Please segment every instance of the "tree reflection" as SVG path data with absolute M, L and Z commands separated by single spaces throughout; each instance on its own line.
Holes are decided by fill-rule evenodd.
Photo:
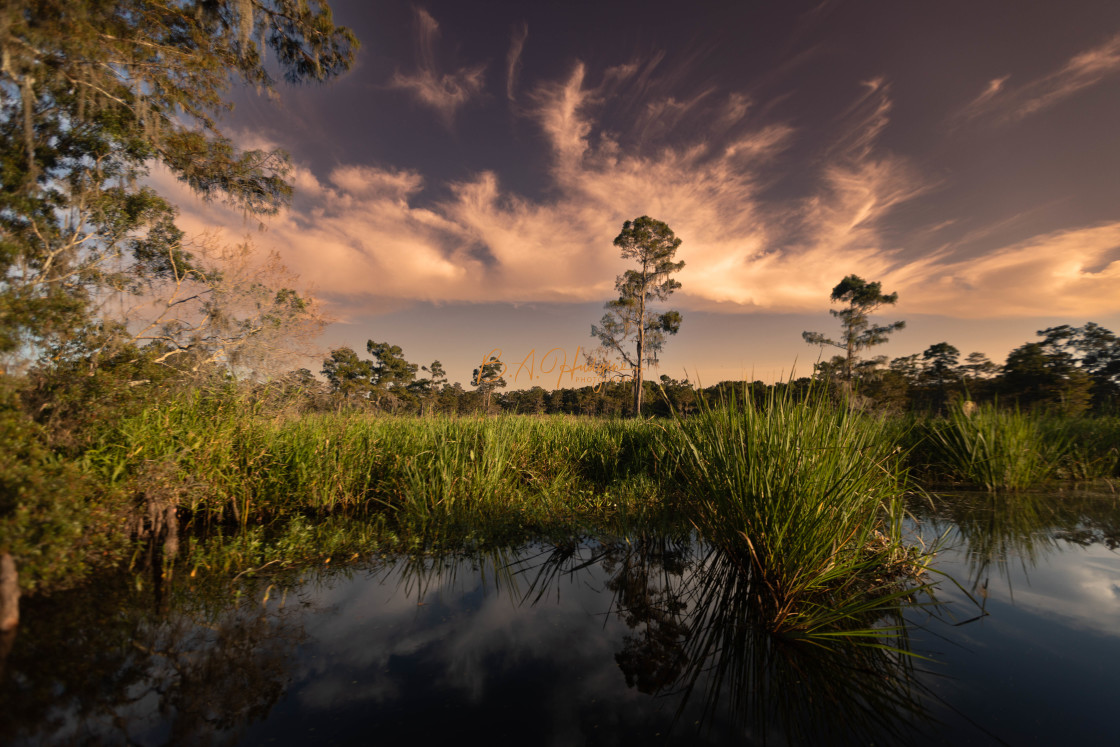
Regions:
M 688 605 L 679 594 L 679 582 L 686 574 L 690 553 L 690 544 L 662 536 L 640 536 L 630 543 L 611 546 L 602 553 L 601 565 L 610 577 L 606 587 L 613 593 L 613 611 L 634 632 L 624 637 L 624 648 L 614 657 L 625 676 L 627 685 L 647 694 L 657 694 L 679 679 L 686 663 L 684 644 L 687 638 L 687 629 L 684 617 Z
M 246 581 L 232 595 L 228 581 L 205 586 L 179 582 L 163 587 L 162 599 L 151 590 L 136 591 L 134 579 L 121 576 L 83 589 L 33 601 L 7 664 L 7 675 L 0 685 L 0 743 L 115 743 L 158 742 L 215 744 L 235 742 L 249 724 L 265 717 L 284 691 L 288 678 L 287 665 L 304 634 L 282 592 L 261 603 L 272 591 L 264 581 Z
M 945 493 L 936 495 L 932 502 L 913 505 L 912 510 L 917 519 L 930 522 L 938 533 L 954 526 L 965 545 L 970 589 L 982 592 L 987 586 L 993 569 L 1010 583 L 1007 564 L 1017 561 L 1025 574 L 1066 542 L 1086 547 L 1099 543 L 1112 551 L 1120 547 L 1120 496 L 1090 491 L 1070 491 L 1059 493 Z
M 722 551 L 680 538 L 640 536 L 628 542 L 587 548 L 584 556 L 575 558 L 569 553 L 541 553 L 531 563 L 533 584 L 525 599 L 539 599 L 545 592 L 537 584 L 556 584 L 563 575 L 597 561 L 607 576 L 606 587 L 612 594 L 611 612 L 631 630 L 615 658 L 628 686 L 648 694 L 676 699 L 677 724 L 686 712 L 699 730 L 730 730 L 740 737 L 806 743 L 827 737 L 830 742 L 880 742 L 899 738 L 926 719 L 902 616 L 903 600 L 899 597 L 891 612 L 884 616 L 881 604 L 868 603 L 866 617 L 847 620 L 848 629 L 835 629 L 831 637 L 798 638 L 767 632 L 765 605 L 747 572 Z M 867 636 L 851 640 L 845 633 Z

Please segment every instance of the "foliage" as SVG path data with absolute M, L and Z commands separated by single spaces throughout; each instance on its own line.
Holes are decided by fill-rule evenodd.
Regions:
M 328 358 L 323 361 L 322 373 L 327 379 L 333 392 L 340 395 L 347 400 L 367 399 L 372 388 L 373 372 L 373 365 L 371 361 L 362 361 L 352 348 L 342 347 L 331 351 Z
M 1017 490 L 1035 485 L 1053 475 L 1066 445 L 1060 440 L 1045 438 L 1037 420 L 1022 412 L 996 408 L 992 405 L 982 405 L 970 413 L 960 406 L 953 408 L 947 418 L 930 421 L 926 427 L 936 462 L 950 477 L 992 490 L 1002 489 Z
M 830 309 L 830 314 L 840 320 L 842 333 L 838 340 L 833 340 L 818 332 L 803 332 L 803 339 L 810 344 L 835 346 L 845 351 L 841 380 L 849 387 L 854 380 L 855 366 L 858 352 L 886 341 L 890 334 L 905 327 L 905 322 L 900 321 L 885 325 L 872 325 L 869 318 L 870 314 L 882 305 L 893 305 L 897 300 L 897 293 L 883 294 L 880 282 L 868 282 L 856 275 L 852 274 L 846 277 L 832 289 L 831 301 L 847 303 L 846 307 L 840 310 Z
M 634 414 L 641 415 L 643 366 L 656 364 L 667 334 L 677 334 L 682 316 L 676 311 L 653 313 L 646 305 L 655 300 L 666 300 L 681 284 L 669 276 L 684 268 L 684 261 L 672 262 L 675 254 L 682 242 L 664 222 L 643 216 L 632 221 L 626 221 L 613 244 L 621 249 L 621 258 L 638 260 L 639 268 L 629 270 L 615 279 L 619 298 L 605 304 L 606 312 L 598 326 L 592 325 L 591 335 L 598 338 L 603 349 L 609 353 L 618 355 L 632 371 Z
M 50 449 L 45 431 L 22 412 L 14 384 L 7 376 L 0 379 L 0 552 L 10 552 L 17 563 L 22 590 L 26 593 L 73 584 L 92 563 L 105 560 L 107 556 L 118 557 L 122 538 L 120 531 L 121 508 L 112 500 L 98 500 L 87 477 L 76 463 L 62 459 Z
M 167 170 L 205 199 L 224 199 L 252 215 L 273 213 L 290 198 L 287 157 L 280 152 L 241 151 L 216 127 L 216 115 L 229 106 L 223 98 L 235 81 L 271 90 L 273 74 L 263 60 L 266 47 L 272 50 L 279 70 L 289 82 L 324 81 L 348 69 L 358 44 L 349 30 L 334 26 L 327 4 L 300 0 L 185 0 L 87 0 L 78 3 L 55 0 L 15 0 L 0 10 L 0 90 L 0 331 L 0 352 L 35 349 L 63 339 L 71 330 L 85 325 L 107 293 L 149 292 L 153 284 L 177 283 L 195 264 L 174 221 L 176 210 L 150 187 L 138 184 L 154 165 Z
M 171 362 L 177 369 L 205 376 L 214 367 L 242 377 L 265 379 L 275 376 L 292 364 L 318 352 L 313 342 L 327 322 L 316 299 L 293 290 L 298 278 L 285 267 L 274 251 L 260 262 L 250 241 L 231 248 L 208 241 L 195 245 L 190 265 L 173 264 L 171 274 L 159 289 L 152 287 L 150 295 L 156 299 L 129 312 L 125 319 L 131 326 L 124 338 L 160 351 L 156 363 Z
M 1092 406 L 1099 411 L 1115 409 L 1120 402 L 1120 340 L 1111 331 L 1089 321 L 1081 328 L 1064 325 L 1042 330 L 1037 333 L 1044 338 L 1042 344 L 1051 357 L 1064 361 L 1073 361 L 1079 370 L 1089 378 L 1091 385 Z
M 489 413 L 492 393 L 495 389 L 507 387 L 507 383 L 502 375 L 505 370 L 505 366 L 498 357 L 492 356 L 472 372 L 472 383 L 483 398 L 483 412 Z
M 1087 374 L 1077 368 L 1069 355 L 1064 353 L 1050 354 L 1042 343 L 1027 343 L 1011 351 L 1003 368 L 1000 386 L 1005 397 L 1021 407 L 1032 408 L 1057 409 L 1067 415 L 1077 415 L 1085 410 L 1090 400 L 1090 382 Z
M 446 384 L 446 372 L 439 360 L 435 360 L 428 366 L 422 366 L 421 370 L 429 374 L 427 377 L 416 379 L 408 385 L 409 392 L 420 401 L 422 414 L 431 414 L 437 405 L 440 392 Z

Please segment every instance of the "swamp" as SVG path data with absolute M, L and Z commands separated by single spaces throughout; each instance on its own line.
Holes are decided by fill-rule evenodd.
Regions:
M 380 738 L 484 744 L 499 738 L 557 744 L 905 743 L 922 744 L 1106 744 L 1119 674 L 1113 664 L 1119 657 L 1120 508 L 1113 493 L 1065 491 L 1033 494 L 946 493 L 916 507 L 906 531 L 941 547 L 931 568 L 944 580 L 878 613 L 876 646 L 847 639 L 819 646 L 770 634 L 758 619 L 742 571 L 686 527 L 618 537 L 583 536 L 423 554 L 391 553 L 234 578 L 199 580 L 181 572 L 162 584 L 124 574 L 99 580 L 97 585 L 34 601 L 5 666 L 0 737 L 5 744 L 78 743 L 362 743 L 373 734 Z
M 120 533 L 120 563 L 89 568 L 77 583 L 58 583 L 58 563 L 72 576 L 89 547 L 59 545 L 51 562 L 23 564 L 28 578 L 53 588 L 23 600 L 21 627 L 4 641 L 0 738 L 4 743 L 357 743 L 378 736 L 481 743 L 503 738 L 559 744 L 900 744 L 1105 743 L 1120 635 L 1113 623 L 1120 608 L 1120 502 L 1113 488 L 1112 422 L 1044 418 L 988 408 L 929 419 L 882 418 L 773 390 L 759 402 L 745 392 L 682 419 L 619 420 L 560 417 L 397 418 L 354 414 L 278 416 L 236 389 L 207 396 L 197 393 L 122 417 L 89 452 L 87 468 L 144 502 L 145 535 Z
M 409 0 L 8 0 L 0 5 L 0 745 L 321 744 L 1115 744 L 1120 666 L 1120 334 L 1120 235 L 1120 2 L 891 3 L 563 2 Z

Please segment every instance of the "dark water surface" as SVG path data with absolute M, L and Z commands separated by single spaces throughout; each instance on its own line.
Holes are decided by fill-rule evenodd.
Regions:
M 939 496 L 936 511 L 916 504 L 914 531 L 927 542 L 944 537 L 935 567 L 956 580 L 941 579 L 933 595 L 938 605 L 901 608 L 894 622 L 905 621 L 905 634 L 887 640 L 920 656 L 863 646 L 826 648 L 767 635 L 754 626 L 744 601 L 746 584 L 727 560 L 683 535 L 531 545 L 467 557 L 378 559 L 345 568 L 250 580 L 205 584 L 180 577 L 157 593 L 129 579 L 29 603 L 0 678 L 0 744 L 219 744 L 442 743 L 459 744 L 1118 744 L 1120 687 L 1120 505 L 1112 495 L 1062 494 L 1005 496 Z

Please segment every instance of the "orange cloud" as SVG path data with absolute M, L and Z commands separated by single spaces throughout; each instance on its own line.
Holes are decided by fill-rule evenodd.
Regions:
M 408 91 L 421 103 L 435 110 L 447 126 L 451 126 L 458 110 L 481 93 L 485 82 L 485 65 L 462 67 L 450 73 L 441 73 L 436 62 L 435 45 L 439 37 L 439 24 L 426 10 L 416 9 L 418 68 L 411 74 L 396 73 L 391 81 L 391 86 Z
M 434 201 L 426 197 L 427 180 L 419 172 L 352 164 L 335 167 L 324 180 L 298 165 L 292 176 L 299 192 L 291 209 L 270 220 L 268 231 L 257 243 L 279 251 L 284 262 L 319 290 L 329 291 L 339 318 L 369 302 L 606 302 L 625 264 L 611 243 L 623 221 L 645 214 L 667 222 L 683 240 L 678 309 L 816 311 L 827 305 L 829 291 L 848 272 L 882 281 L 900 294 L 899 310 L 971 317 L 1048 313 L 1087 317 L 1120 309 L 1120 266 L 1111 258 L 1120 251 L 1120 224 L 1078 227 L 1038 237 L 970 259 L 956 258 L 963 245 L 947 246 L 929 257 L 906 259 L 883 239 L 883 220 L 898 206 L 934 186 L 903 160 L 879 150 L 876 137 L 889 125 L 890 87 L 881 79 L 864 83 L 864 90 L 836 124 L 834 140 L 820 149 L 814 185 L 805 197 L 778 202 L 767 199 L 762 175 L 776 166 L 799 132 L 787 124 L 754 123 L 745 96 L 701 98 L 663 105 L 675 111 L 696 109 L 696 116 L 722 119 L 730 129 L 719 142 L 699 127 L 677 146 L 643 149 L 643 140 L 606 130 L 597 117 L 604 102 L 623 85 L 649 90 L 648 65 L 607 70 L 596 87 L 580 63 L 566 79 L 538 87 L 530 99 L 552 155 L 549 199 L 532 200 L 508 191 L 489 170 L 445 186 L 450 196 Z M 233 236 L 246 231 L 239 213 L 214 204 L 201 204 L 166 171 L 154 169 L 152 179 L 182 205 L 182 224 L 189 232 L 224 227 Z M 688 110 L 677 118 L 688 131 Z

